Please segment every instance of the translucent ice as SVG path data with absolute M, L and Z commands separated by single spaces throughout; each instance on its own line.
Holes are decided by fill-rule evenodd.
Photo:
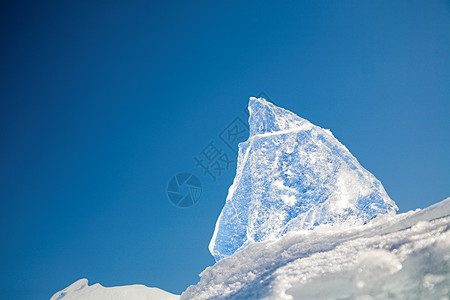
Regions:
M 226 203 L 217 221 L 214 234 L 209 246 L 210 251 L 216 260 L 229 256 L 253 242 L 276 239 L 291 231 L 313 228 L 320 224 L 329 223 L 349 223 L 361 224 L 382 213 L 395 214 L 397 207 L 387 194 L 379 180 L 361 166 L 354 156 L 335 138 L 330 131 L 317 126 L 287 110 L 275 106 L 262 98 L 250 98 L 249 107 L 250 138 L 239 145 L 239 155 L 236 175 L 227 197 Z

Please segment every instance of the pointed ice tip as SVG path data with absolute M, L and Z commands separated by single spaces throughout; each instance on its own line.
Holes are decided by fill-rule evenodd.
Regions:
M 293 129 L 299 127 L 303 127 L 306 123 L 310 124 L 308 121 L 287 110 L 276 106 L 263 98 L 250 97 L 248 106 L 250 117 L 249 116 L 250 137 L 255 135 L 287 130 Z
M 254 114 L 258 111 L 260 107 L 264 106 L 268 106 L 272 105 L 274 108 L 274 105 L 265 99 L 261 97 L 262 98 L 256 97 L 250 97 L 248 107 L 250 115 Z
M 250 101 L 249 105 L 250 105 L 252 101 L 257 101 L 263 103 L 269 103 L 265 98 L 261 97 L 250 97 Z

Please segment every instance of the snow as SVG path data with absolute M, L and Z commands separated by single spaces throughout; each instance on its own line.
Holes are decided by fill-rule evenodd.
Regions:
M 217 221 L 214 233 L 209 246 L 210 251 L 217 261 L 243 249 L 254 242 L 277 239 L 292 231 L 311 229 L 323 223 L 346 223 L 361 224 L 380 214 L 395 214 L 397 208 L 384 189 L 382 185 L 370 172 L 363 168 L 352 154 L 327 130 L 321 128 L 287 110 L 277 107 L 262 98 L 250 98 L 249 107 L 250 136 L 248 140 L 240 144 L 236 176 L 228 194 L 225 205 Z
M 364 225 L 323 224 L 312 230 L 304 230 L 290 233 L 276 240 L 253 243 L 241 251 L 221 260 L 201 273 L 201 280 L 197 285 L 189 287 L 181 296 L 181 300 L 188 299 L 350 299 L 450 299 L 450 198 L 426 209 L 413 211 L 397 215 L 380 215 Z
M 135 285 L 112 287 L 102 287 L 99 283 L 89 286 L 87 279 L 80 279 L 68 287 L 54 294 L 50 300 L 177 300 L 181 297 L 156 288 L 148 287 L 142 285 Z

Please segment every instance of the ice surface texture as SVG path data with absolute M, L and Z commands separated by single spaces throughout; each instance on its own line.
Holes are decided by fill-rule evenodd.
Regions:
M 217 261 L 228 256 L 254 242 L 277 239 L 289 232 L 313 228 L 320 224 L 347 222 L 362 223 L 379 214 L 395 214 L 397 207 L 387 194 L 379 180 L 361 166 L 355 157 L 334 137 L 330 131 L 317 126 L 287 110 L 275 106 L 262 98 L 250 98 L 249 107 L 250 136 L 248 140 L 240 144 L 236 176 L 227 196 L 226 203 L 217 221 L 214 234 L 209 246 L 210 251 Z

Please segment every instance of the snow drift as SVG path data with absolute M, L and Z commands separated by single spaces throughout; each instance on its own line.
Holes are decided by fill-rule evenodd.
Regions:
M 135 285 L 112 287 L 102 287 L 99 283 L 89 286 L 87 279 L 80 279 L 72 284 L 68 287 L 54 294 L 50 300 L 126 300 L 178 300 L 179 296 L 167 292 L 157 288 L 147 287 L 143 285 Z
M 340 299 L 449 299 L 450 285 L 450 198 L 426 209 L 413 211 L 395 216 L 381 215 L 367 224 L 359 226 L 349 226 L 326 224 L 320 225 L 316 229 L 293 232 L 275 241 L 268 241 L 252 244 L 240 252 L 221 260 L 201 273 L 201 280 L 197 285 L 189 287 L 181 296 L 181 300 L 188 299 Z

